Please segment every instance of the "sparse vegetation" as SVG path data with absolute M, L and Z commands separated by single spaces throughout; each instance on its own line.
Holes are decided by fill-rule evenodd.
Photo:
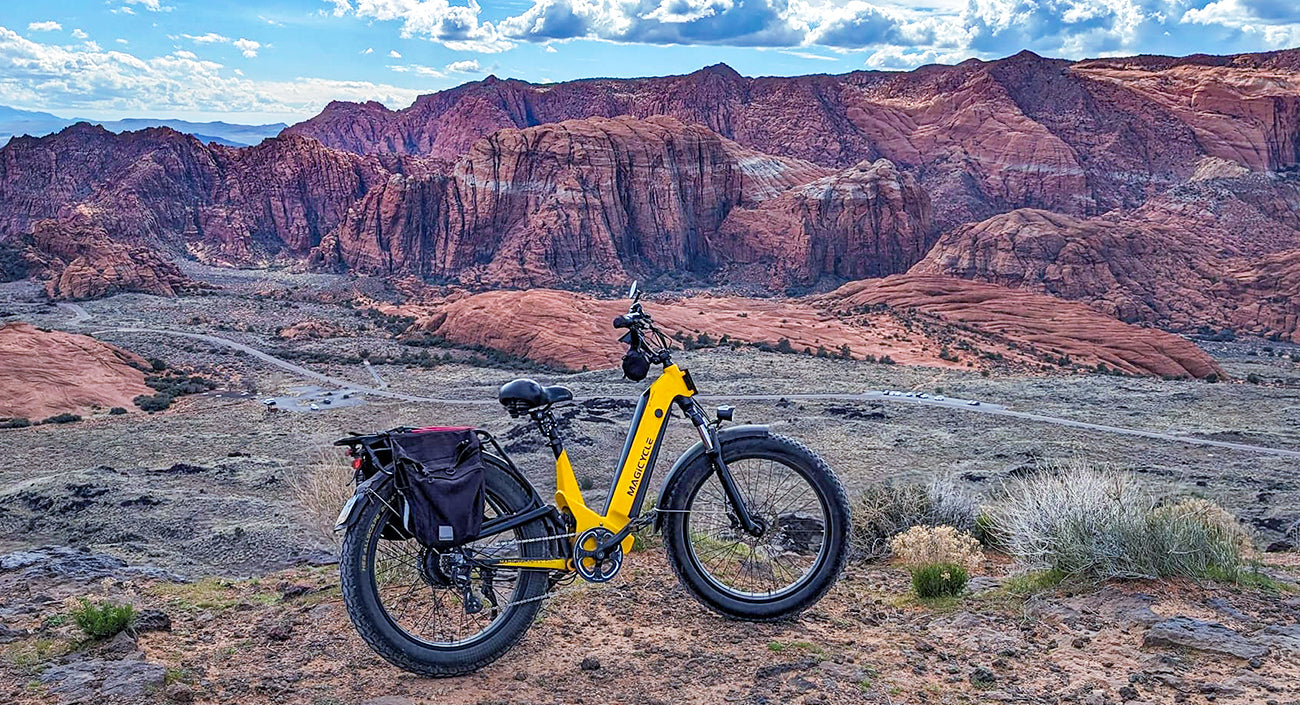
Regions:
M 167 409 L 177 397 L 205 392 L 216 387 L 217 383 L 200 375 L 188 375 L 165 374 L 147 377 L 145 383 L 158 392 L 153 395 L 140 395 L 132 399 L 136 406 L 150 413 Z
M 968 580 L 969 570 L 978 564 L 981 555 L 978 541 L 973 536 L 949 526 L 915 526 L 890 540 L 890 549 L 911 574 L 913 589 L 919 597 L 926 599 L 957 596 L 963 591 Z
M 334 530 L 339 510 L 354 492 L 353 479 L 354 471 L 344 455 L 335 448 L 316 448 L 308 455 L 307 462 L 288 481 L 292 494 L 302 509 L 307 524 L 316 534 L 331 544 L 340 540 Z
M 1098 579 L 1117 578 L 1212 577 L 1216 574 L 1236 575 L 1249 548 L 1250 538 L 1228 513 L 1207 500 L 1196 499 L 1161 504 L 1134 477 L 1075 464 L 1053 467 L 1008 482 L 999 496 L 987 509 L 995 535 L 1008 552 L 1027 567 Z
M 82 420 L 81 416 L 74 414 L 65 412 L 47 418 L 41 421 L 42 424 L 64 424 L 77 422 Z
M 86 635 L 93 639 L 107 639 L 127 629 L 135 615 L 135 609 L 129 605 L 117 605 L 107 602 L 92 603 L 89 599 L 82 598 L 80 607 L 73 611 L 72 616 L 75 623 Z
M 9 418 L 7 419 L 0 420 L 0 429 L 8 429 L 23 428 L 31 426 L 32 424 L 30 420 L 26 418 Z
M 977 510 L 975 498 L 959 489 L 950 478 L 938 478 L 928 483 L 893 484 L 888 483 L 871 486 L 855 498 L 853 513 L 852 543 L 856 554 L 868 558 L 882 557 L 890 551 L 890 538 L 915 526 L 933 526 L 946 525 L 969 531 L 975 528 Z
M 109 415 L 123 415 L 127 413 L 126 409 L 122 407 L 112 407 L 109 411 Z

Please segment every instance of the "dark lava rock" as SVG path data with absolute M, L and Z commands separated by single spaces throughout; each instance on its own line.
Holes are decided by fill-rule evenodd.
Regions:
M 595 671 L 601 668 L 600 662 L 594 656 L 588 656 L 583 659 L 580 665 L 581 670 L 586 671 Z
M 1272 542 L 1266 547 L 1265 551 L 1271 553 L 1280 553 L 1295 550 L 1295 545 L 1290 541 L 1285 539 Z
M 146 577 L 175 582 L 186 582 L 184 577 L 150 566 L 133 566 L 118 558 L 86 549 L 77 549 L 65 546 L 46 546 L 0 555 L 0 573 L 19 572 L 31 578 L 38 577 L 49 577 L 83 579 Z
M 972 684 L 979 686 L 990 686 L 996 682 L 997 676 L 990 670 L 983 667 L 976 667 L 969 675 L 969 679 Z
M 88 659 L 50 667 L 39 676 L 39 680 L 52 692 L 61 696 L 63 700 L 73 702 L 99 701 L 106 703 L 116 703 L 137 699 L 160 690 L 164 686 L 166 670 L 162 665 L 131 659 L 116 660 Z
M 156 609 L 145 609 L 136 614 L 131 626 L 131 630 L 136 633 L 141 633 L 155 631 L 165 631 L 170 632 L 172 628 L 170 617 L 166 613 Z
M 206 467 L 183 463 L 177 463 L 166 469 L 158 470 L 159 473 L 188 475 L 197 474 L 209 471 Z
M 313 591 L 313 586 L 302 584 L 291 584 L 286 581 L 279 584 L 277 588 L 283 599 L 290 599 L 301 596 Z
M 1143 639 L 1143 646 L 1173 646 L 1229 655 L 1246 660 L 1267 655 L 1269 648 L 1252 643 L 1240 634 L 1220 624 L 1207 622 L 1182 616 L 1178 616 L 1154 624 L 1148 630 Z
M 1132 685 L 1124 685 L 1118 690 L 1121 699 L 1125 701 L 1134 700 L 1139 697 L 1138 691 Z
M 23 630 L 16 630 L 0 625 L 0 644 L 10 643 L 27 636 L 27 632 Z

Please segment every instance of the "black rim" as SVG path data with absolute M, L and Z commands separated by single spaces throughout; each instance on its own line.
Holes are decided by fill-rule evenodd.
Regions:
M 436 551 L 424 548 L 414 539 L 390 540 L 383 537 L 388 518 L 393 516 L 393 510 L 386 506 L 372 524 L 367 549 L 368 576 L 378 607 L 389 624 L 409 640 L 433 649 L 460 649 L 485 641 L 501 628 L 515 608 L 507 604 L 518 599 L 522 584 L 519 570 L 495 568 L 487 575 L 477 566 L 470 571 L 474 595 L 482 602 L 482 612 L 467 614 L 461 590 L 451 584 L 449 561 Z M 517 541 L 524 538 L 521 527 L 508 534 L 497 535 L 468 545 L 478 556 L 520 557 Z M 485 503 L 485 520 L 504 514 L 502 502 L 489 491 Z M 483 591 L 487 584 L 496 603 Z
M 752 453 L 727 462 L 751 515 L 765 528 L 761 536 L 754 537 L 740 528 L 715 474 L 711 473 L 691 493 L 683 520 L 683 537 L 688 558 L 697 572 L 714 589 L 734 599 L 753 602 L 770 602 L 795 593 L 811 581 L 829 558 L 833 528 L 829 502 L 806 471 L 777 454 Z

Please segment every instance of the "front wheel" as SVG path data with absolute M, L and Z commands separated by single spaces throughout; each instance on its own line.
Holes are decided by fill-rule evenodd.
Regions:
M 728 617 L 756 621 L 769 621 L 792 617 L 817 602 L 832 586 L 842 570 L 848 554 L 850 511 L 844 489 L 824 461 L 800 442 L 781 436 L 744 437 L 724 442 L 720 451 L 749 511 L 763 529 L 757 537 L 743 530 L 707 457 L 701 456 L 675 476 L 666 492 L 664 531 L 667 558 L 684 586 L 705 606 Z

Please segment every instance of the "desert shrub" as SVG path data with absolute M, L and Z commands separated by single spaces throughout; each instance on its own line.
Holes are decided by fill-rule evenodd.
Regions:
M 154 395 L 139 395 L 133 399 L 133 403 L 139 408 L 150 413 L 164 410 L 169 408 L 174 399 L 171 395 L 159 393 Z
M 969 578 L 967 570 L 962 566 L 955 564 L 927 564 L 910 570 L 913 589 L 919 597 L 927 599 L 960 595 L 965 588 Z
M 291 492 L 302 509 L 306 525 L 320 537 L 331 543 L 339 541 L 334 530 L 339 511 L 354 492 L 354 471 L 346 457 L 335 448 L 316 448 L 308 454 L 308 459 L 288 481 Z
M 866 558 L 878 558 L 890 553 L 890 538 L 916 526 L 933 526 L 946 525 L 969 531 L 975 528 L 977 509 L 975 497 L 963 491 L 949 478 L 937 478 L 927 483 L 908 483 L 904 484 L 884 483 L 869 487 L 854 499 L 851 541 L 856 555 Z
M 81 420 L 81 416 L 74 414 L 65 412 L 47 418 L 41 421 L 42 424 L 63 424 L 77 422 Z
M 24 428 L 32 425 L 29 419 L 19 417 L 21 418 L 11 418 L 0 420 L 0 429 Z
M 995 500 L 986 507 L 993 530 L 1006 551 L 1028 567 L 1099 579 L 1178 576 L 1201 577 L 1236 573 L 1251 542 L 1248 536 L 1226 512 L 1206 500 L 1186 500 L 1162 505 L 1133 476 L 1100 470 L 1076 463 L 1009 480 Z
M 122 415 L 127 413 L 126 409 L 122 407 L 112 407 L 109 411 L 109 415 Z
M 919 597 L 928 598 L 959 595 L 968 581 L 968 571 L 977 565 L 981 555 L 979 542 L 969 534 L 949 526 L 915 526 L 893 537 L 889 543 L 891 550 L 911 574 L 913 588 Z
M 135 615 L 134 607 L 127 605 L 116 605 L 106 602 L 92 603 L 89 599 L 82 598 L 80 607 L 71 612 L 77 626 L 90 637 L 96 639 L 105 639 L 114 636 L 128 627 Z

